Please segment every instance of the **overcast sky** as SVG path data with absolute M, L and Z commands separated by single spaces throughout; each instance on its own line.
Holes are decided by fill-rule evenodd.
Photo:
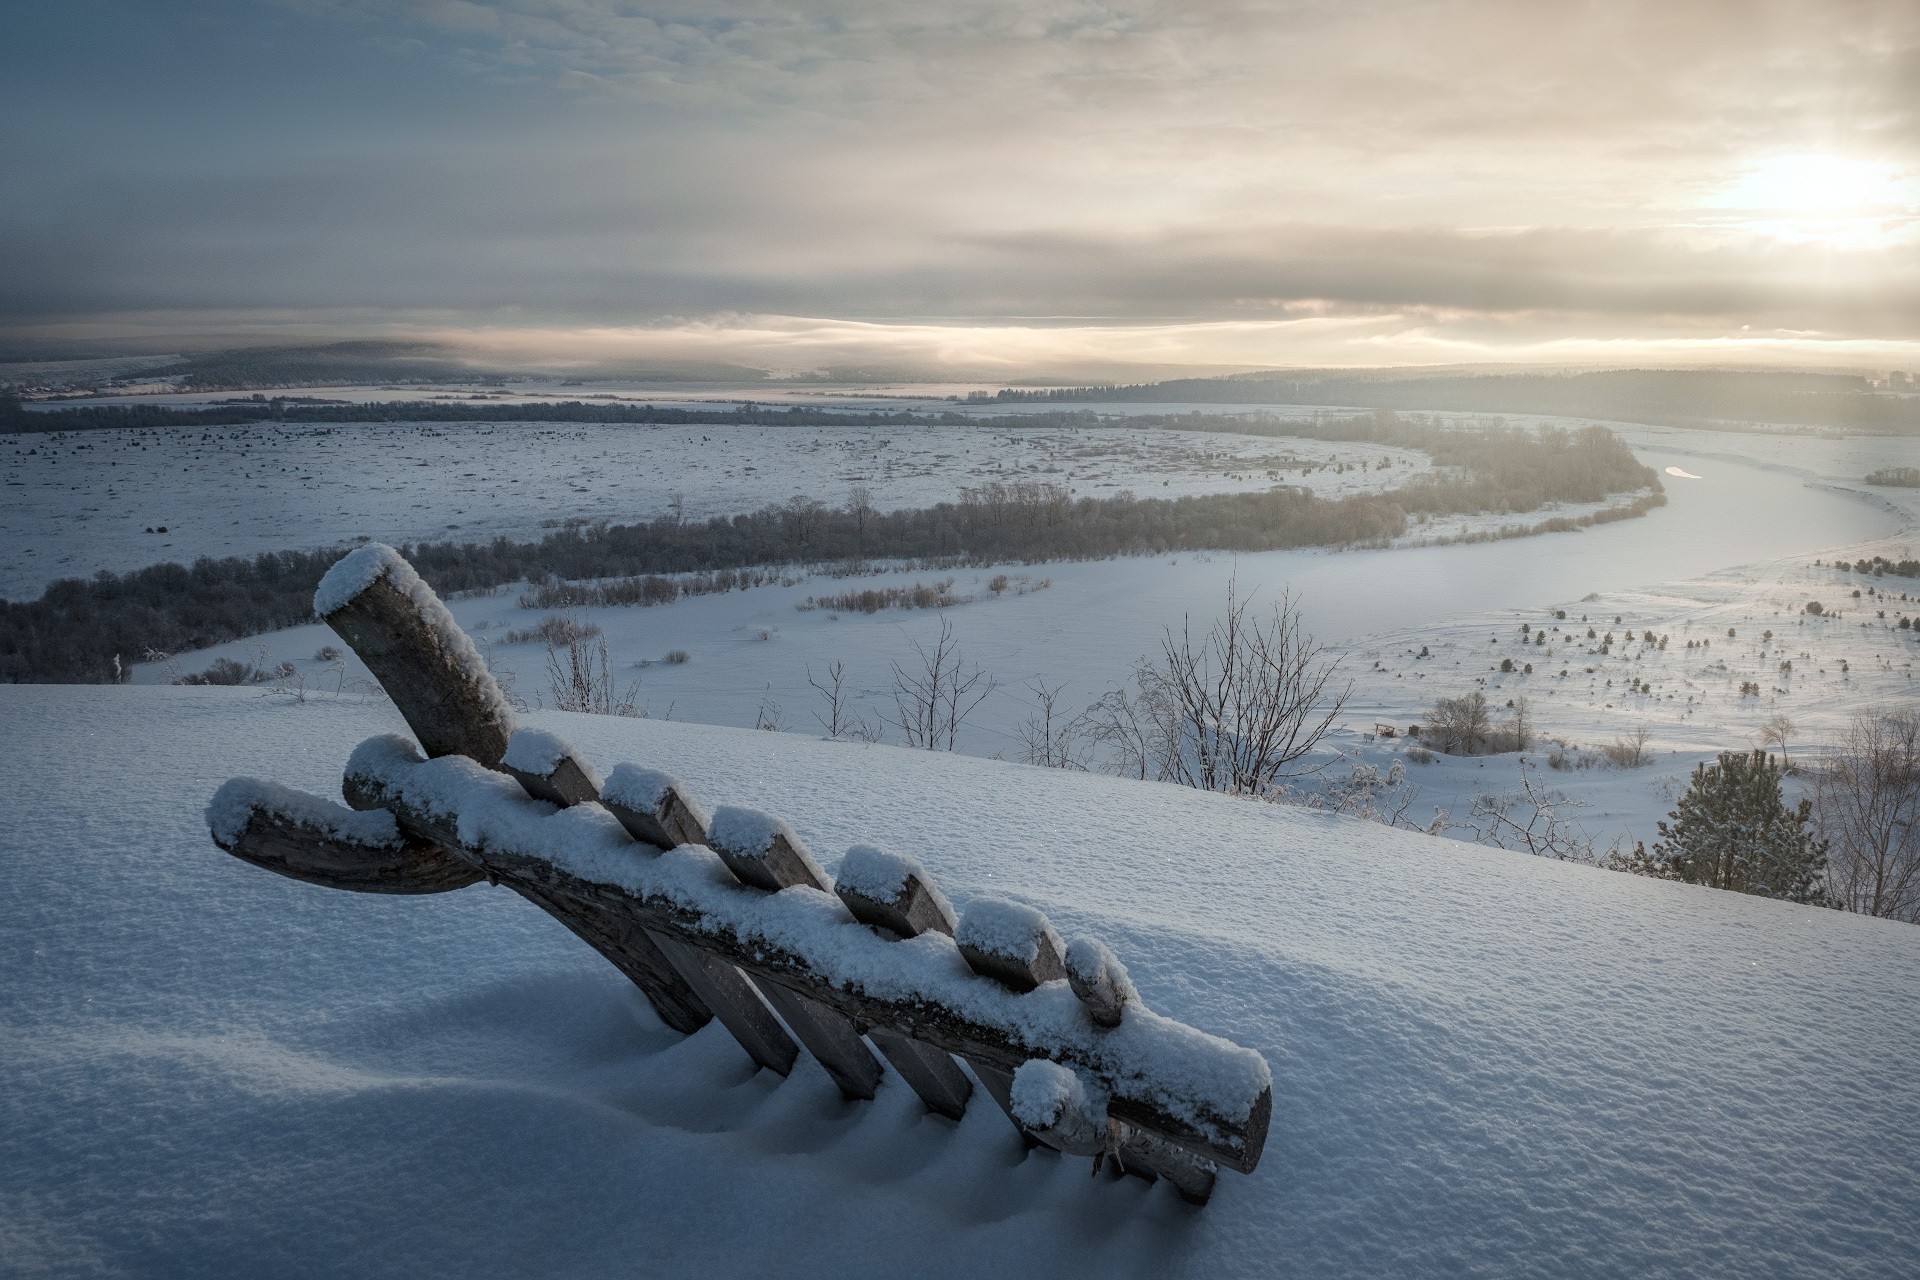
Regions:
M 455 336 L 493 354 L 547 360 L 706 359 L 794 370 L 853 364 L 1067 374 L 1140 364 L 1229 367 L 1502 361 L 1920 366 L 1920 1 L 1184 0 L 1174 3 L 983 0 L 63 0 L 10 6 L 0 47 L 0 118 L 6 145 L 0 228 L 0 349 L 163 349 L 342 336 Z

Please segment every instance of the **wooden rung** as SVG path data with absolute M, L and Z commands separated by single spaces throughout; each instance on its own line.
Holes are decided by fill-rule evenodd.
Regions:
M 215 844 L 242 860 L 293 879 L 348 891 L 414 895 L 444 892 L 472 885 L 485 877 L 482 872 L 431 842 L 400 833 L 389 821 L 377 829 L 362 815 L 326 799 L 255 779 L 237 778 L 221 786 L 208 809 Z
M 623 763 L 615 767 L 600 792 L 600 801 L 636 839 L 663 849 L 707 842 L 708 817 L 674 776 Z
M 867 1047 L 853 1023 L 841 1013 L 774 982 L 761 979 L 756 985 L 797 1037 L 823 1066 L 845 1097 L 871 1101 L 885 1072 Z
M 833 889 L 856 920 L 906 939 L 924 932 L 953 933 L 954 912 L 923 867 L 912 857 L 866 845 L 848 850 Z M 875 1026 L 868 1036 L 931 1111 L 959 1120 L 973 1092 L 972 1081 L 948 1053 L 894 1031 Z M 976 1071 L 993 1069 L 976 1064 Z
M 972 1092 L 972 1082 L 949 1053 L 888 1029 L 876 1026 L 867 1033 L 872 1042 L 931 1111 L 957 1121 L 963 1118 Z
M 767 813 L 736 806 L 723 806 L 716 810 L 707 829 L 707 843 L 742 883 L 771 891 L 801 885 L 825 891 L 828 881 L 799 838 L 785 822 Z
M 1018 1131 L 1025 1145 L 1029 1148 L 1041 1145 L 1041 1141 L 1015 1113 L 1012 1102 L 1013 1072 L 968 1055 L 966 1060 L 984 1090 L 996 1103 Z
M 1096 1103 L 1072 1068 L 1040 1058 L 1024 1063 L 1010 1078 L 1010 1113 L 1017 1123 L 1050 1146 L 1068 1155 L 1103 1156 L 1110 1142 L 1109 1123 L 1103 1103 Z
M 758 995 L 747 977 L 725 959 L 687 945 L 661 932 L 647 931 L 668 960 L 758 1065 L 788 1076 L 798 1055 L 798 1047 Z
M 693 1034 L 714 1018 L 712 1008 L 681 975 L 649 933 L 622 915 L 571 899 L 561 904 L 554 895 L 529 884 L 514 882 L 509 887 L 560 920 L 571 931 L 606 958 L 642 991 L 664 1024 L 684 1034 Z
M 1217 1182 L 1218 1166 L 1215 1162 L 1196 1155 L 1121 1121 L 1112 1121 L 1117 1141 L 1113 1155 L 1118 1160 L 1124 1173 L 1163 1178 L 1188 1202 L 1198 1205 L 1207 1203 Z
M 707 825 L 707 843 L 743 883 L 772 892 L 795 886 L 825 889 L 825 878 L 795 833 L 776 818 L 747 809 L 722 807 Z M 841 1013 L 768 980 L 758 980 L 760 990 L 849 1098 L 872 1099 L 885 1072 L 851 1020 Z
M 1105 1027 L 1117 1027 L 1122 1022 L 1125 1006 L 1139 999 L 1124 966 L 1102 942 L 1085 935 L 1079 935 L 1068 946 L 1063 960 L 1069 985 L 1096 1024 Z
M 1043 983 L 1067 976 L 1061 954 L 1064 948 L 1045 916 L 1034 908 L 1002 898 L 984 897 L 971 902 L 958 927 L 955 938 L 962 955 L 975 972 L 991 978 L 1018 992 L 1030 992 Z
M 520 728 L 513 732 L 499 767 L 515 778 L 530 795 L 563 807 L 599 800 L 600 784 L 592 766 L 558 736 L 539 730 Z
M 790 1073 L 799 1048 L 757 993 L 755 984 L 728 961 L 655 931 L 635 930 L 659 957 L 666 972 L 677 977 L 690 995 L 723 1024 L 757 1064 L 784 1076 Z M 501 763 L 502 770 L 517 779 L 529 795 L 566 807 L 599 799 L 601 784 L 590 764 L 563 739 L 540 730 L 520 729 L 513 734 Z
M 861 923 L 889 930 L 905 939 L 930 931 L 953 936 L 957 922 L 952 908 L 916 858 L 862 844 L 849 850 L 842 862 L 834 884 L 835 893 Z

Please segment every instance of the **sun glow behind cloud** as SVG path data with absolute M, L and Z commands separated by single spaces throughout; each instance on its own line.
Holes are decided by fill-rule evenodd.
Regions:
M 1890 162 L 1824 154 L 1780 154 L 1752 163 L 1738 179 L 1719 190 L 1706 204 L 1725 213 L 1725 225 L 1792 243 L 1822 244 L 1836 249 L 1871 250 L 1920 241 L 1920 174 Z

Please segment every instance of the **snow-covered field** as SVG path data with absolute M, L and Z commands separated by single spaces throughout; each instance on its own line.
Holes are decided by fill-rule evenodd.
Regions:
M 1556 863 L 1183 789 L 950 756 L 658 721 L 535 715 L 603 761 L 670 765 L 703 797 L 783 813 L 831 866 L 853 841 L 878 837 L 925 860 L 955 897 L 1012 892 L 1116 948 L 1152 1006 L 1262 1051 L 1275 1074 L 1273 1136 L 1254 1176 L 1225 1175 L 1210 1207 L 1193 1211 L 1163 1186 L 1088 1180 L 1086 1161 L 1024 1151 L 1000 1114 L 978 1101 L 960 1125 L 929 1117 L 891 1076 L 874 1104 L 845 1104 L 810 1059 L 784 1081 L 753 1067 L 716 1026 L 681 1040 L 616 972 L 537 910 L 485 885 L 422 900 L 341 894 L 277 878 L 212 848 L 199 809 L 222 779 L 246 772 L 329 793 L 354 742 L 401 726 L 384 704 L 263 698 L 253 690 L 4 687 L 0 715 L 30 750 L 7 753 L 0 1013 L 0 1259 L 18 1276 L 818 1275 L 1189 1276 L 1911 1276 L 1920 1226 L 1920 1103 L 1908 1069 L 1920 1056 L 1920 929 Z
M 697 427 L 536 423 L 225 426 L 203 432 L 108 430 L 0 438 L 0 538 L 9 550 L 0 565 L 0 596 L 28 600 L 54 579 L 141 568 L 151 563 L 341 544 L 360 534 L 384 541 L 534 539 L 564 519 L 630 521 L 679 513 L 689 519 L 746 512 L 801 496 L 841 507 L 860 485 L 880 510 L 928 506 L 987 483 L 1048 483 L 1086 497 L 1131 491 L 1159 496 L 1255 490 L 1286 482 L 1328 497 L 1390 488 L 1431 467 L 1425 454 L 1403 450 L 1206 432 L 1118 429 Z

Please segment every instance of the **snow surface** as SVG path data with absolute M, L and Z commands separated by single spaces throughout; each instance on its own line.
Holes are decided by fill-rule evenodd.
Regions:
M 882 837 L 927 864 L 963 907 L 984 893 L 1019 892 L 1072 934 L 1097 934 L 1124 958 L 1149 1005 L 1259 1050 L 1274 1067 L 1273 1135 L 1255 1175 L 1223 1173 L 1212 1205 L 1194 1211 L 1164 1186 L 1088 1180 L 1088 1161 L 1025 1150 L 998 1109 L 977 1102 L 959 1125 L 929 1116 L 890 1073 L 874 1104 L 848 1104 L 809 1058 L 786 1080 L 758 1071 L 717 1025 L 685 1039 L 661 1026 L 631 984 L 544 914 L 499 888 L 404 899 L 328 892 L 251 868 L 212 848 L 200 804 L 240 771 L 332 795 L 353 744 L 403 724 L 383 702 L 269 698 L 236 688 L 0 688 L 0 718 L 36 751 L 6 756 L 9 820 L 0 831 L 0 966 L 0 1257 L 19 1275 L 864 1275 L 1139 1276 L 1912 1276 L 1919 1219 L 1920 929 L 1587 869 L 1332 817 L 1161 786 L 923 752 L 673 723 L 536 714 L 599 762 L 666 760 L 698 795 L 781 813 L 816 850 Z

